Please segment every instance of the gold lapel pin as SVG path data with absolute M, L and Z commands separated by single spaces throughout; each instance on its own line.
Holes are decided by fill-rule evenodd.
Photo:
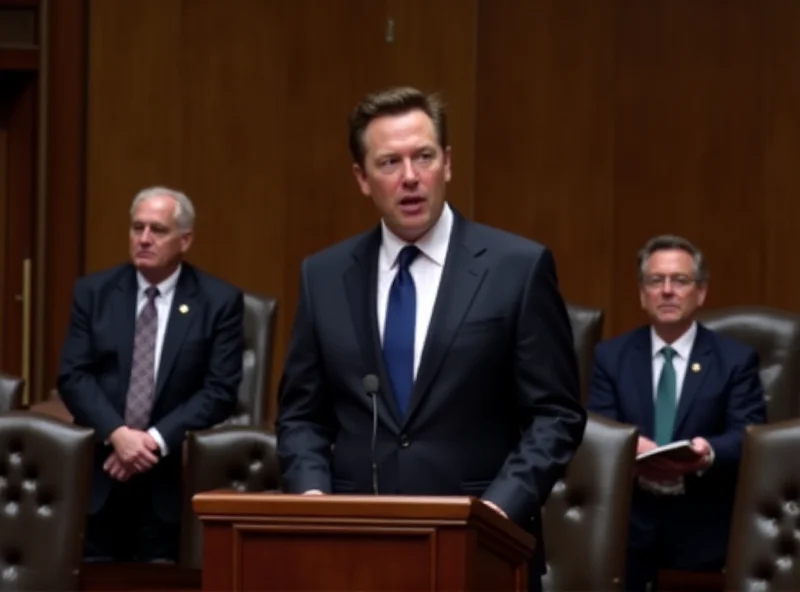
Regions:
M 189 308 L 188 305 L 185 304 L 181 304 L 179 307 L 179 312 L 182 314 L 186 314 L 189 312 Z
M 696 373 L 700 372 L 701 368 L 701 365 L 698 363 L 693 363 L 691 367 L 691 370 Z

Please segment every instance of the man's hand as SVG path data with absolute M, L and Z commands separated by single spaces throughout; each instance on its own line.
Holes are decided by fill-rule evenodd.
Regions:
M 102 468 L 115 480 L 123 482 L 128 480 L 135 472 L 132 468 L 127 467 L 120 459 L 116 452 L 112 452 L 106 460 Z
M 507 514 L 498 506 L 493 502 L 486 500 L 482 500 L 483 503 L 496 512 L 505 518 L 507 518 Z
M 658 482 L 672 482 L 687 474 L 693 473 L 709 468 L 711 449 L 707 441 L 701 438 L 695 438 L 692 442 L 692 447 L 698 455 L 696 460 L 682 461 L 676 461 L 655 457 L 644 462 L 637 466 L 637 475 L 649 481 Z M 658 447 L 653 441 L 640 436 L 637 446 L 637 455 Z
M 136 472 L 143 472 L 150 469 L 159 461 L 155 453 L 158 449 L 158 445 L 151 435 L 146 432 L 122 426 L 116 430 L 110 435 L 109 440 L 114 448 L 114 453 L 122 464 Z
M 637 442 L 637 449 L 636 454 L 637 456 L 654 449 L 658 447 L 657 446 L 654 441 L 640 435 Z

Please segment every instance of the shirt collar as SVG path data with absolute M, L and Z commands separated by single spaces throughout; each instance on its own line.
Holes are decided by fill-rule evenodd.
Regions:
M 668 345 L 676 352 L 677 356 L 685 360 L 689 359 L 697 332 L 697 323 L 693 322 L 687 331 L 671 344 L 668 344 L 658 336 L 654 328 L 651 325 L 651 334 L 652 354 L 653 358 L 660 354 L 662 348 Z
M 439 218 L 427 233 L 414 243 L 426 257 L 438 265 L 443 266 L 445 261 L 454 220 L 454 216 L 449 204 L 445 202 L 442 212 Z M 400 250 L 409 244 L 400 238 L 390 230 L 383 220 L 381 220 L 382 239 L 381 252 L 381 268 L 390 269 L 395 266 Z
M 159 296 L 163 299 L 173 291 L 175 290 L 180 273 L 182 269 L 182 265 L 179 265 L 175 272 L 155 286 L 158 290 Z M 137 273 L 138 296 L 142 297 L 146 289 L 152 285 L 150 284 L 138 270 Z

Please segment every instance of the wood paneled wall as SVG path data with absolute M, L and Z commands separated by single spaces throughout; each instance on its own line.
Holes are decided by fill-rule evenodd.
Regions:
M 280 299 L 275 370 L 279 373 L 296 301 L 301 258 L 376 222 L 371 202 L 361 196 L 352 177 L 346 143 L 346 115 L 363 93 L 396 83 L 441 91 L 450 106 L 454 167 L 449 199 L 467 216 L 541 240 L 554 249 L 566 299 L 607 310 L 607 335 L 619 333 L 641 322 L 635 283 L 635 252 L 650 235 L 663 232 L 683 233 L 705 250 L 713 274 L 709 305 L 768 304 L 800 311 L 800 282 L 793 271 L 793 239 L 800 229 L 800 169 L 795 163 L 800 147 L 800 6 L 791 0 L 391 0 L 190 0 L 91 0 L 90 9 L 85 271 L 89 272 L 125 260 L 128 204 L 138 189 L 153 184 L 174 185 L 190 194 L 198 208 L 197 238 L 191 260 L 250 291 L 275 295 Z

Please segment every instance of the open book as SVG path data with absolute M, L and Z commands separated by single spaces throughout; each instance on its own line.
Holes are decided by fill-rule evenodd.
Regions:
M 640 462 L 657 457 L 680 462 L 699 460 L 699 455 L 692 448 L 690 440 L 682 440 L 661 446 L 641 454 L 636 457 L 636 461 Z

